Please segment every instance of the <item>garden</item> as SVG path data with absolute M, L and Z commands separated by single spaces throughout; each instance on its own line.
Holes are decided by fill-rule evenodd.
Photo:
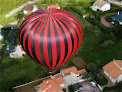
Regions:
M 89 22 L 85 19 L 84 19 L 80 13 L 81 12 L 83 11 L 83 14 L 90 13 L 92 14 L 92 11 L 89 11 L 89 8 L 87 7 L 87 3 L 89 7 L 93 1 L 91 2 L 88 0 L 88 2 L 86 2 L 83 0 L 79 3 L 77 2 L 78 5 L 77 9 L 75 9 L 68 4 L 66 3 L 69 3 L 74 2 L 73 4 L 75 4 L 75 3 L 74 0 L 69 0 L 69 2 L 66 1 L 64 2 L 61 0 L 59 3 L 61 7 L 61 9 L 64 9 L 75 15 L 80 22 L 82 26 L 83 33 L 83 37 L 82 42 L 77 54 L 76 54 L 71 58 L 79 57 L 83 59 L 87 64 L 90 62 L 92 62 L 97 65 L 97 68 L 100 69 L 106 64 L 113 60 L 114 58 L 117 59 L 121 60 L 122 58 L 121 56 L 122 52 L 122 40 L 119 38 L 118 42 L 116 39 L 115 43 L 117 44 L 107 45 L 105 45 L 101 47 L 99 46 L 104 43 L 104 41 L 108 40 L 107 36 L 109 37 L 109 35 L 106 36 L 106 34 L 102 31 L 101 30 L 102 26 L 101 28 L 95 26 L 90 22 Z M 36 63 L 36 62 L 26 55 L 25 54 L 24 58 L 18 59 L 13 59 L 9 57 L 5 57 L 5 53 L 6 47 L 7 46 L 6 44 L 0 52 L 3 58 L 2 59 L 0 62 L 0 67 L 4 66 L 4 68 L 0 68 L 0 92 L 5 92 L 15 86 L 17 86 L 31 81 L 39 79 L 44 77 L 49 76 L 48 70 L 44 67 L 43 66 Z M 4 16 L 10 10 L 15 8 L 28 0 L 24 0 L 22 1 L 18 0 L 12 4 L 10 2 L 10 6 L 6 8 L 6 6 L 0 9 L 0 13 L 1 11 Z M 9 21 L 12 21 L 16 19 L 18 14 L 19 14 L 23 11 L 20 11 L 11 17 L 7 19 L 4 18 L 0 20 L 0 24 L 5 24 Z M 61 72 L 60 71 L 60 69 L 66 68 L 71 66 L 75 66 L 71 59 L 69 60 L 61 66 L 60 66 L 56 72 L 57 73 Z M 101 85 L 106 84 L 103 80 L 107 81 L 106 80 L 102 75 L 100 75 L 95 78 L 97 82 L 101 84 Z M 44 0 L 44 2 L 39 3 L 41 2 L 36 3 L 39 8 L 43 7 L 47 7 L 48 6 L 44 3 L 49 3 Z M 14 37 L 14 42 L 15 46 L 17 43 L 18 45 L 19 39 L 18 37 L 19 33 L 18 31 Z M 19 27 L 22 22 L 22 18 L 21 20 L 20 18 L 18 26 Z M 54 4 L 54 2 L 49 2 L 50 4 Z M 8 11 L 5 12 L 6 9 L 9 8 Z M 12 9 L 11 5 L 15 6 Z M 8 33 L 4 34 L 6 35 L 10 34 Z M 14 62 L 16 63 L 12 64 L 10 63 Z M 76 10 L 78 10 L 79 9 L 78 13 Z M 4 21 L 5 19 L 5 22 L 1 22 L 2 21 Z M 111 38 L 113 39 L 113 35 Z M 3 40 L 6 41 L 6 39 Z M 12 1 L 14 0 L 9 0 Z M 81 7 L 78 6 L 80 6 L 81 4 Z M 4 36 L 7 37 L 9 36 Z

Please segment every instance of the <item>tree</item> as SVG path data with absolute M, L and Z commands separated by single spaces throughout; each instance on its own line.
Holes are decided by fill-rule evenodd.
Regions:
M 96 64 L 90 62 L 89 64 L 88 62 L 87 69 L 89 72 L 96 72 L 97 71 L 97 67 Z
M 88 79 L 89 78 L 89 74 L 88 73 L 84 73 L 82 78 L 84 79 Z

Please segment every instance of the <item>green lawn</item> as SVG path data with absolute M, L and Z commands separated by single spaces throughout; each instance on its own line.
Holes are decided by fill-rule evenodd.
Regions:
M 19 63 L 17 63 L 17 64 L 10 67 L 6 68 L 2 70 L 0 70 L 0 92 L 6 92 L 9 88 L 19 85 L 26 83 L 30 81 L 31 81 L 41 78 L 45 77 L 50 75 L 47 69 L 41 65 L 37 63 L 30 58 L 26 55 L 24 58 L 20 59 Z M 67 67 L 74 66 L 74 65 L 70 59 L 69 61 L 64 64 L 66 65 L 63 65 L 60 67 L 59 68 L 56 72 L 56 73 L 59 72 L 59 69 L 65 68 Z M 14 58 L 13 60 L 15 60 Z
M 95 49 L 91 51 L 89 51 L 82 53 L 78 53 L 80 54 L 73 56 L 76 57 L 80 57 L 87 63 L 92 62 L 96 64 L 99 68 L 103 66 L 108 63 L 114 59 L 118 60 L 122 60 L 122 55 L 121 57 L 122 53 L 122 40 L 118 41 L 115 45 L 110 46 L 112 47 L 101 48 Z
M 106 85 L 108 81 L 107 80 L 102 74 L 98 75 L 99 76 L 96 75 L 94 79 L 95 79 L 96 82 L 102 86 L 102 85 Z
M 16 20 L 15 16 L 19 13 L 16 13 L 9 18 L 8 19 L 4 17 L 5 15 L 9 13 L 12 9 L 14 9 L 18 7 L 24 3 L 26 3 L 28 1 L 34 1 L 32 0 L 0 0 L 0 24 L 3 25 L 4 25 L 12 21 Z

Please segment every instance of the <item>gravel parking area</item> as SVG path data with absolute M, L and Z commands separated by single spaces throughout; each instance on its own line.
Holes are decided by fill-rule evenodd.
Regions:
M 83 91 L 79 91 L 82 92 L 91 92 L 95 91 L 96 92 L 103 92 L 97 87 L 95 87 L 91 86 L 90 81 L 85 81 L 81 83 L 82 87 L 83 87 Z

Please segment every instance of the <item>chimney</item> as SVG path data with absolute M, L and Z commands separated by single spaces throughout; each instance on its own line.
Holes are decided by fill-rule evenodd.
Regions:
M 120 14 L 119 10 L 118 12 L 118 16 Z
M 48 84 L 48 81 L 46 81 L 46 84 Z

